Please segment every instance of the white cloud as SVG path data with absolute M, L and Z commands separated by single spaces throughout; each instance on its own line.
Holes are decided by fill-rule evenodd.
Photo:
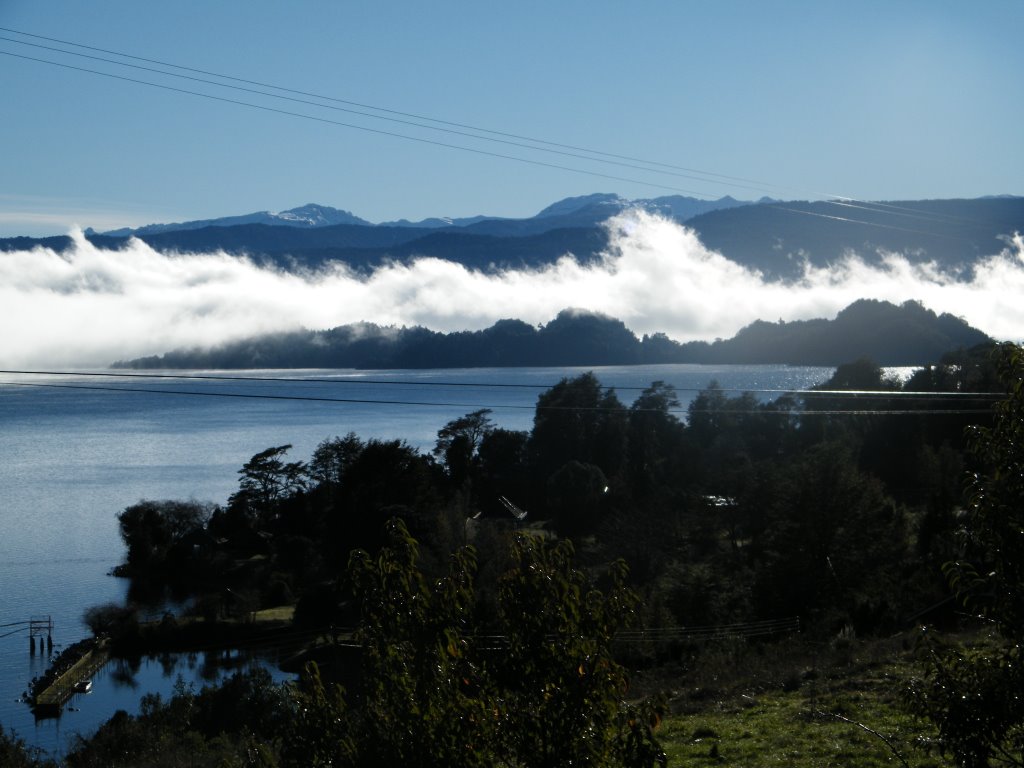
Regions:
M 789 285 L 774 283 L 704 247 L 692 231 L 666 220 L 635 211 L 610 220 L 611 245 L 601 261 L 583 266 L 568 255 L 546 268 L 485 274 L 425 255 L 410 264 L 385 266 L 364 277 L 338 265 L 316 274 L 289 274 L 222 253 L 161 255 L 138 240 L 119 252 L 96 248 L 75 231 L 73 248 L 61 255 L 46 249 L 0 253 L 0 363 L 4 367 L 102 366 L 119 359 L 164 352 L 180 346 L 208 345 L 274 330 L 329 327 L 366 320 L 381 324 L 420 325 L 443 331 L 484 328 L 501 318 L 518 318 L 534 324 L 548 322 L 560 310 L 572 306 L 616 316 L 638 334 L 662 331 L 679 340 L 725 338 L 754 320 L 792 320 L 832 316 L 859 297 L 900 302 L 915 298 L 934 311 L 957 314 L 996 338 L 1020 339 L 1024 325 L 1024 239 L 1016 235 L 1003 252 L 980 261 L 971 275 L 957 279 L 928 264 L 918 265 L 892 253 L 877 267 L 851 255 L 829 268 L 806 267 L 801 279 Z

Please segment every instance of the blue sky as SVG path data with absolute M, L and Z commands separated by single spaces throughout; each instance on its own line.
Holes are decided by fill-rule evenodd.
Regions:
M 891 200 L 1024 193 L 1024 102 L 1022 98 L 1024 2 L 868 2 L 521 2 L 498 4 L 462 2 L 190 2 L 0 0 L 0 27 L 408 113 L 744 179 L 671 176 L 452 135 L 115 66 L 2 40 L 0 51 L 94 69 L 332 120 L 629 179 L 615 180 L 437 146 L 150 87 L 0 54 L 1 143 L 0 236 L 64 233 L 73 223 L 98 229 L 289 208 L 311 201 L 346 209 L 372 221 L 479 214 L 527 216 L 562 197 L 608 190 L 633 198 L 663 195 L 810 198 L 832 195 Z M 0 30 L 0 37 L 53 46 L 47 41 Z

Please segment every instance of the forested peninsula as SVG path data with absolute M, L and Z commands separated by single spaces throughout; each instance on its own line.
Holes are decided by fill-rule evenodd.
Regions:
M 540 328 L 515 319 L 501 320 L 486 330 L 440 333 L 422 327 L 398 328 L 359 323 L 321 331 L 304 330 L 263 335 L 210 348 L 181 349 L 163 354 L 113 363 L 115 368 L 152 369 L 346 368 L 369 369 L 541 366 L 587 366 L 680 363 L 705 364 L 777 364 L 833 366 L 864 357 L 886 366 L 926 365 L 952 350 L 972 347 L 991 340 L 983 333 L 951 314 L 938 314 L 911 300 L 898 306 L 885 301 L 859 300 L 840 312 L 834 320 L 821 319 L 776 323 L 757 320 L 729 340 L 678 342 L 658 332 L 638 338 L 622 321 L 585 311 L 565 310 Z
M 1020 533 L 1024 355 L 1018 346 L 989 344 L 947 355 L 900 383 L 868 359 L 845 363 L 820 388 L 767 402 L 711 384 L 682 409 L 672 387 L 654 381 L 628 407 L 591 372 L 564 379 L 538 397 L 532 430 L 497 428 L 484 408 L 448 422 L 427 454 L 400 441 L 328 436 L 307 460 L 295 459 L 286 443 L 256 453 L 240 470 L 237 491 L 222 505 L 162 500 L 140 501 L 117 515 L 128 556 L 118 573 L 132 579 L 128 605 L 99 606 L 86 617 L 128 660 L 196 631 L 257 625 L 263 612 L 286 613 L 309 647 L 295 661 L 304 671 L 297 684 L 274 685 L 265 673 L 237 674 L 222 686 L 148 700 L 136 717 L 121 712 L 66 754 L 66 766 L 227 765 L 631 766 L 760 764 L 764 754 L 783 754 L 794 767 L 829 764 L 930 766 L 975 765 L 1017 748 L 1022 647 Z M 170 594 L 189 601 L 187 614 L 143 624 L 136 609 Z M 0 752 L 18 766 L 44 766 L 0 733 Z

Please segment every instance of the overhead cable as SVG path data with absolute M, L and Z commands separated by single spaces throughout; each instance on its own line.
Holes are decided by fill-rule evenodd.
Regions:
M 991 415 L 991 410 L 986 408 L 968 409 L 800 409 L 789 410 L 716 408 L 712 409 L 690 408 L 638 408 L 622 406 L 616 409 L 600 406 L 573 406 L 529 404 L 484 404 L 361 398 L 342 398 L 306 395 L 277 395 L 273 394 L 159 389 L 139 387 L 120 387 L 78 384 L 64 384 L 33 382 L 0 381 L 0 385 L 23 387 L 147 394 L 166 396 L 185 396 L 250 399 L 257 400 L 311 402 L 386 406 L 403 406 L 432 407 L 503 410 L 559 411 L 572 412 L 607 412 L 613 410 L 625 412 L 696 413 L 797 416 L 826 415 L 966 415 Z
M 305 383 L 349 385 L 396 386 L 484 389 L 493 388 L 547 390 L 557 387 L 558 383 L 429 381 L 419 380 L 372 379 L 359 376 L 322 377 L 173 373 L 147 373 L 133 372 L 0 369 L 0 375 L 24 375 L 85 378 L 89 377 L 104 378 L 215 381 L 301 384 Z M 675 392 L 735 392 L 755 394 L 786 394 L 914 399 L 942 399 L 951 398 L 981 400 L 1001 399 L 1006 395 L 996 392 L 879 390 L 852 389 L 788 388 L 682 387 L 661 381 L 665 388 Z M 647 392 L 652 386 L 600 385 L 602 390 L 633 391 Z
M 5 41 L 131 68 L 243 92 L 346 113 L 454 135 L 462 137 L 492 142 L 525 149 L 628 168 L 636 170 L 757 191 L 764 191 L 762 187 L 746 186 L 732 182 L 706 178 L 689 173 L 637 165 L 644 161 L 628 162 L 597 157 L 581 153 L 589 150 L 570 151 L 478 134 L 441 126 L 429 125 L 408 119 L 378 115 L 363 111 L 259 90 L 197 77 L 131 64 L 110 59 L 17 40 L 0 36 L 0 41 Z
M 773 188 L 786 189 L 778 185 L 747 178 L 734 176 L 656 161 L 601 151 L 563 143 L 446 120 L 296 89 L 243 78 L 111 50 L 44 36 L 4 27 L 0 27 L 2 31 L 108 54 L 210 76 L 241 83 L 353 106 L 385 113 L 474 131 L 480 133 L 504 137 L 621 160 L 739 182 Z M 14 41 L 24 45 L 32 45 L 24 41 Z M 68 51 L 62 51 L 74 55 L 81 55 Z
M 702 192 L 636 179 L 614 175 L 475 148 L 370 127 L 253 103 L 120 75 L 0 50 L 0 54 L 77 71 L 103 76 L 109 78 L 259 110 L 362 131 L 481 155 L 586 175 L 693 195 L 702 195 Z
M 171 68 L 217 78 L 231 82 L 221 82 L 7 37 L 0 37 L 4 41 L 192 81 L 298 103 L 455 135 L 471 139 L 495 142 L 528 150 L 544 152 L 585 160 L 705 182 L 764 192 L 788 189 L 777 184 L 581 147 L 387 108 L 144 57 L 0 26 L 0 31 Z M 548 163 L 420 138 L 268 107 L 48 60 L 1 51 L 6 55 L 149 86 L 337 125 L 511 160 L 694 195 L 703 195 L 707 193 Z M 929 220 L 966 220 L 961 218 L 879 202 L 869 203 L 845 196 L 815 192 L 815 196 L 829 197 L 822 203 Z M 838 217 L 838 220 L 870 226 L 886 226 L 874 222 Z M 343 104 L 385 114 L 375 114 L 335 105 Z M 798 209 L 786 209 L 799 214 L 828 216 Z M 239 83 L 280 92 L 274 93 L 233 84 Z M 281 94 L 293 94 L 307 98 L 298 98 Z

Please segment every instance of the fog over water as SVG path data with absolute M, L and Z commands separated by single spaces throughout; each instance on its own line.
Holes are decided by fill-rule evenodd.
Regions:
M 266 332 L 300 328 L 323 329 L 364 320 L 382 325 L 420 325 L 440 331 L 481 329 L 504 317 L 545 324 L 566 307 L 597 311 L 622 320 L 636 334 L 664 332 L 676 340 L 727 338 L 754 320 L 796 320 L 832 316 L 859 297 L 901 302 L 912 299 L 937 312 L 951 312 L 998 339 L 1021 340 L 1024 320 L 1024 236 L 1009 232 L 1004 250 L 979 260 L 969 275 L 950 275 L 929 264 L 913 264 L 899 254 L 886 254 L 880 267 L 868 264 L 858 254 L 846 254 L 827 268 L 806 267 L 800 280 L 786 284 L 766 281 L 761 275 L 705 248 L 691 229 L 636 210 L 609 220 L 610 246 L 600 261 L 582 266 L 569 254 L 545 268 L 485 274 L 425 254 L 407 265 L 385 265 L 369 275 L 357 275 L 339 264 L 315 273 L 291 274 L 220 252 L 162 255 L 139 240 L 120 251 L 97 249 L 76 230 L 73 247 L 63 254 L 46 249 L 0 253 L 0 335 L 4 340 L 0 358 L 2 367 L 104 366 L 115 360 L 160 353 L 182 346 L 209 345 Z

